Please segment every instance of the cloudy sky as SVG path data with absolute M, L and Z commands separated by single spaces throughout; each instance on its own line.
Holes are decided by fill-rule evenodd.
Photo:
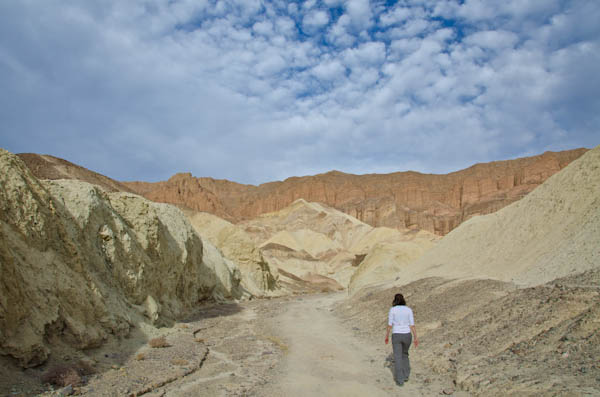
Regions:
M 334 170 L 363 174 L 411 170 L 442 174 L 484 162 L 600 144 L 600 2 L 596 0 L 410 0 L 399 1 L 327 0 L 308 1 L 212 0 L 130 1 L 8 0 L 0 2 L 0 146 L 13 152 L 45 153 L 61 157 L 120 180 L 164 180 L 177 171 L 253 184 Z

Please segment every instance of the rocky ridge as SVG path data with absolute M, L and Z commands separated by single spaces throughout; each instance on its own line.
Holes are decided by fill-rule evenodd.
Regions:
M 376 271 L 367 271 L 354 275 L 362 260 L 372 261 L 374 251 L 386 250 L 395 252 L 396 257 L 404 257 L 403 261 L 418 258 L 440 238 L 426 231 L 399 230 L 388 228 L 374 228 L 347 214 L 322 204 L 308 202 L 300 198 L 280 211 L 264 214 L 252 220 L 241 222 L 236 225 L 258 246 L 263 257 L 280 270 L 281 281 L 298 278 L 305 281 L 322 285 L 326 289 L 338 289 L 348 287 L 351 279 L 355 285 L 385 280 L 395 276 L 400 260 L 380 262 L 367 268 Z
M 141 324 L 167 324 L 191 310 L 199 302 L 212 299 L 242 297 L 240 270 L 232 264 L 227 264 L 215 251 L 211 255 L 182 212 L 173 206 L 150 201 L 131 193 L 108 193 L 94 185 L 73 180 L 39 181 L 18 157 L 4 150 L 0 150 L 0 318 L 0 355 L 12 357 L 23 367 L 32 367 L 44 362 L 55 348 L 85 349 L 100 346 L 112 337 L 125 337 Z
M 396 283 L 405 284 L 419 279 L 433 276 L 451 278 L 490 278 L 515 283 L 522 286 L 532 286 L 549 282 L 557 278 L 597 268 L 600 264 L 600 145 L 585 154 L 560 172 L 554 175 L 523 199 L 508 206 L 495 213 L 470 219 L 446 236 L 434 247 L 417 260 L 404 267 Z
M 310 202 L 319 202 L 340 210 L 374 227 L 383 226 L 400 229 L 423 229 L 444 236 L 464 221 L 476 215 L 492 213 L 525 196 L 551 176 L 585 153 L 587 149 L 577 149 L 560 152 L 547 152 L 541 155 L 513 160 L 478 164 L 464 170 L 444 175 L 421 174 L 416 172 L 401 172 L 389 174 L 354 175 L 335 171 L 313 176 L 289 178 L 281 182 L 272 182 L 255 186 L 208 178 L 195 178 L 189 173 L 176 174 L 167 181 L 154 183 L 140 182 L 123 182 L 125 186 L 154 201 L 176 204 L 198 211 L 208 212 L 235 223 L 255 218 L 261 214 L 281 210 L 300 198 Z
M 133 193 L 134 191 L 123 184 L 115 180 L 65 160 L 49 155 L 42 155 L 31 153 L 20 153 L 16 155 L 25 163 L 36 178 L 45 180 L 72 179 L 84 181 L 101 187 L 108 192 L 115 192 L 120 191 Z

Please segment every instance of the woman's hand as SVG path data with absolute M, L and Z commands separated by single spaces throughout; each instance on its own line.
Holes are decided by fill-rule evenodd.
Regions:
M 418 347 L 419 343 L 417 335 L 416 328 L 414 325 L 410 325 L 410 329 L 412 334 L 415 347 Z
M 385 344 L 388 344 L 389 340 L 390 330 L 391 332 L 392 326 L 390 325 L 387 326 L 385 341 Z

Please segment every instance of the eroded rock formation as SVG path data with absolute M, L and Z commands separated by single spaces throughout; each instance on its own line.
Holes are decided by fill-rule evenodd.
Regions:
M 186 214 L 192 225 L 201 236 L 221 251 L 222 255 L 237 266 L 241 272 L 241 284 L 244 289 L 255 296 L 271 295 L 277 291 L 276 285 L 278 276 L 276 267 L 270 265 L 265 259 L 257 246 L 243 229 L 214 215 L 204 212 L 198 212 L 186 210 Z
M 79 350 L 97 346 L 112 336 L 126 336 L 138 322 L 164 323 L 185 313 L 200 301 L 211 298 L 239 296 L 240 273 L 234 266 L 224 266 L 215 253 L 205 256 L 202 241 L 182 212 L 172 205 L 156 203 L 131 193 L 108 193 L 94 185 L 74 180 L 42 181 L 37 179 L 17 156 L 0 148 L 0 355 L 12 356 L 25 368 L 45 362 L 55 343 L 60 342 Z
M 109 192 L 123 191 L 128 192 L 135 192 L 126 186 L 110 178 L 75 164 L 63 159 L 48 155 L 42 155 L 31 153 L 21 153 L 16 155 L 23 160 L 35 177 L 39 179 L 57 180 L 58 179 L 75 179 L 90 183 L 101 187 L 105 190 Z
M 314 284 L 323 284 L 323 289 L 336 289 L 347 287 L 359 264 L 363 259 L 372 257 L 372 251 L 395 250 L 398 257 L 415 259 L 432 246 L 439 238 L 431 233 L 424 231 L 401 230 L 383 227 L 374 228 L 347 214 L 322 204 L 307 202 L 300 198 L 282 210 L 261 215 L 252 220 L 241 222 L 237 226 L 244 230 L 246 235 L 253 239 L 261 254 L 268 262 L 277 266 L 280 271 L 280 280 L 283 286 L 286 282 L 292 284 L 299 279 Z M 395 277 L 401 261 L 397 260 L 371 266 L 355 281 L 356 285 L 362 285 Z
M 180 205 L 194 210 L 209 212 L 233 222 L 252 219 L 261 214 L 281 210 L 300 198 L 329 205 L 375 227 L 382 226 L 401 229 L 423 229 L 443 236 L 461 223 L 475 215 L 492 213 L 521 198 L 583 154 L 586 148 L 560 152 L 547 152 L 538 156 L 475 165 L 467 169 L 445 175 L 422 174 L 415 172 L 401 172 L 389 174 L 354 175 L 334 171 L 320 175 L 289 178 L 282 182 L 273 182 L 255 186 L 208 178 L 195 178 L 190 173 L 176 174 L 167 181 L 155 183 L 135 182 L 122 183 L 127 187 L 152 200 Z
M 396 281 L 400 285 L 426 277 L 465 278 L 487 278 L 511 282 L 523 286 L 536 286 L 556 279 L 591 270 L 597 270 L 600 265 L 600 145 L 574 161 L 567 167 L 553 176 L 524 198 L 492 214 L 472 218 L 459 226 L 417 260 L 406 265 Z

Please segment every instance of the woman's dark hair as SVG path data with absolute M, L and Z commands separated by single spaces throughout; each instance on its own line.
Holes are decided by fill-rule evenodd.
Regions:
M 393 305 L 394 306 L 402 305 L 406 305 L 406 302 L 402 294 L 399 293 L 394 296 Z

